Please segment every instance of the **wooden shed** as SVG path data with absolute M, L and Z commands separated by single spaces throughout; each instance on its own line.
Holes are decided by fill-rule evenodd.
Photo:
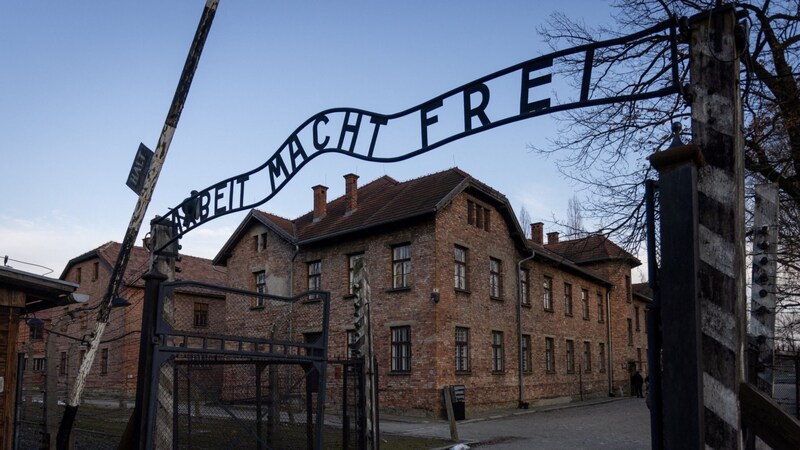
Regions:
M 13 444 L 13 432 L 16 395 L 18 360 L 15 348 L 19 331 L 20 317 L 57 306 L 61 306 L 83 300 L 73 293 L 78 288 L 76 284 L 18 270 L 0 265 L 0 450 L 11 449 Z

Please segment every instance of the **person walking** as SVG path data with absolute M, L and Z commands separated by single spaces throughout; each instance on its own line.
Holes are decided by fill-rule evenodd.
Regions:
M 632 396 L 634 395 L 639 398 L 643 398 L 642 388 L 644 380 L 638 370 L 631 376 L 631 382 L 633 389 Z

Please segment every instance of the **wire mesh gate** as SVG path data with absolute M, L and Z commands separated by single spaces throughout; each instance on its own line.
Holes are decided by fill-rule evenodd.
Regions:
M 159 315 L 154 334 L 153 372 L 149 373 L 152 392 L 149 402 L 148 448 L 202 449 L 223 448 L 291 449 L 296 448 L 346 448 L 358 444 L 361 431 L 357 400 L 361 383 L 358 361 L 327 361 L 329 295 L 325 292 L 309 292 L 288 298 L 192 282 L 175 282 L 162 284 L 158 301 Z

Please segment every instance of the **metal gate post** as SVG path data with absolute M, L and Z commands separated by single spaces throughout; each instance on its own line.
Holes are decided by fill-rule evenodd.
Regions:
M 662 410 L 664 449 L 704 449 L 704 425 L 702 344 L 698 279 L 700 270 L 698 216 L 697 167 L 702 164 L 702 156 L 697 146 L 686 145 L 653 154 L 650 158 L 651 164 L 659 171 L 659 181 L 661 224 L 661 262 L 659 280 L 663 337 L 663 368 L 661 386 L 664 392 L 670 392 L 662 400 Z

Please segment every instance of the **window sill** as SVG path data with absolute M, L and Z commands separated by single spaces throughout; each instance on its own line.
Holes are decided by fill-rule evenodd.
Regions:
M 505 370 L 495 371 L 493 370 L 491 373 L 491 374 L 496 376 L 505 375 L 506 373 L 506 371 Z
M 386 290 L 387 293 L 402 292 L 409 291 L 413 290 L 412 289 L 411 285 L 406 287 L 401 287 L 391 288 Z
M 302 301 L 302 303 L 306 304 L 313 303 L 318 303 L 322 301 L 321 297 L 316 297 L 314 298 L 308 298 Z
M 471 370 L 466 370 L 468 371 L 457 371 L 455 372 L 456 376 L 471 376 L 472 374 Z
M 573 314 L 571 313 L 565 313 L 565 316 L 568 317 L 573 317 Z
M 252 306 L 249 308 L 251 311 L 258 310 L 264 310 L 265 308 L 265 306 Z
M 345 300 L 349 300 L 353 299 L 357 297 L 357 295 L 353 293 L 354 294 L 348 294 L 343 296 L 344 301 Z
M 411 371 L 392 371 L 387 374 L 390 376 L 409 376 L 411 375 Z
M 454 288 L 454 291 L 459 294 L 471 295 L 471 291 L 466 289 Z
M 530 309 L 532 308 L 532 304 L 530 303 L 522 303 L 521 306 L 525 308 Z
M 503 302 L 504 302 L 504 298 L 500 297 L 490 296 L 490 299 L 494 301 Z
M 549 308 L 544 308 L 543 311 L 549 313 L 554 313 L 554 309 L 551 308 L 547 309 Z
M 591 319 L 588 317 L 584 317 L 583 320 L 588 321 Z

